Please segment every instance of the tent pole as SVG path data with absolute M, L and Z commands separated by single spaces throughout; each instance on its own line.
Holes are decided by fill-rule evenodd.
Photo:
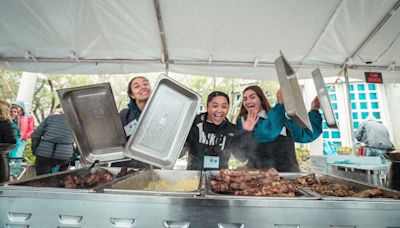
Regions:
M 351 145 L 350 145 L 352 148 L 352 154 L 355 155 L 354 145 L 355 145 L 354 127 L 353 124 L 352 111 L 350 95 L 349 79 L 348 74 L 348 65 L 346 64 L 344 68 L 345 85 L 346 91 L 346 97 L 348 108 L 348 117 L 350 133 Z
M 168 76 L 169 66 L 169 55 L 167 45 L 166 37 L 161 14 L 160 8 L 160 4 L 159 0 L 154 0 L 154 4 L 157 17 L 158 24 L 160 35 L 162 45 L 165 64 L 165 72 Z

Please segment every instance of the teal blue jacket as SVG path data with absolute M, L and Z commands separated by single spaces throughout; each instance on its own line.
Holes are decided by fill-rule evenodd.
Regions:
M 264 143 L 274 141 L 280 134 L 284 126 L 286 125 L 290 131 L 291 135 L 295 142 L 304 143 L 308 143 L 313 141 L 321 135 L 322 131 L 322 119 L 321 114 L 317 111 L 310 111 L 308 114 L 312 126 L 312 130 L 305 128 L 300 128 L 293 120 L 286 118 L 284 106 L 278 103 L 267 113 L 268 118 L 260 118 L 254 129 L 253 134 L 254 138 L 256 142 Z M 237 126 L 239 130 L 243 130 L 242 125 L 240 117 L 237 121 Z M 247 117 L 245 115 L 245 120 Z
M 294 121 L 290 119 L 286 119 L 286 124 L 290 131 L 295 142 L 304 143 L 308 143 L 313 141 L 319 137 L 321 135 L 322 131 L 322 119 L 321 114 L 317 111 L 311 111 L 307 114 L 310 120 L 312 128 L 312 132 L 310 129 L 306 128 L 300 128 Z

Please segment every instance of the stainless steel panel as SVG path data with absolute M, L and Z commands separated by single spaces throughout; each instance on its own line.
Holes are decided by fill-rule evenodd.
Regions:
M 338 125 L 332 108 L 331 103 L 328 92 L 327 92 L 325 83 L 319 68 L 318 68 L 313 71 L 312 70 L 312 75 L 315 86 L 317 93 L 324 115 L 324 117 L 326 121 L 328 127 L 333 128 L 338 128 Z
M 312 193 L 314 192 L 303 191 L 301 188 L 297 194 L 296 195 L 295 197 L 281 197 L 259 196 L 237 196 L 229 194 L 214 193 L 211 189 L 210 181 L 213 177 L 217 176 L 219 171 L 206 171 L 205 174 L 206 179 L 205 182 L 206 182 L 205 186 L 206 188 L 205 197 L 214 198 L 227 198 L 244 199 L 271 200 L 277 200 L 275 199 L 284 200 L 315 200 L 320 198 L 321 197 L 317 194 Z M 278 173 L 282 180 L 283 179 L 289 180 L 293 181 L 296 177 L 306 174 L 288 173 Z
M 316 178 L 318 179 L 322 177 L 326 179 L 330 183 L 334 183 L 343 184 L 351 187 L 354 191 L 358 192 L 369 189 L 377 188 L 383 191 L 383 198 L 371 198 L 349 197 L 342 197 L 328 196 L 315 192 L 305 186 L 303 190 L 315 195 L 319 195 L 322 200 L 332 200 L 345 201 L 349 200 L 356 201 L 384 201 L 400 203 L 400 192 L 394 190 L 381 187 L 377 187 L 366 183 L 360 182 L 354 180 L 336 176 L 328 174 L 316 174 Z
M 314 228 L 353 225 L 357 227 L 400 227 L 399 213 L 400 209 L 400 203 L 372 201 L 346 201 L 324 200 L 274 200 L 220 198 L 165 196 L 122 194 L 83 193 L 57 192 L 36 191 L 6 190 L 0 187 L 0 227 L 4 227 L 8 224 L 23 224 L 30 227 L 87 227 L 106 228 L 118 226 L 149 227 L 161 227 L 166 221 L 170 224 L 176 224 L 180 222 L 190 222 L 189 228 L 218 227 L 218 224 L 245 224 L 245 228 L 262 227 L 273 227 L 277 225 L 298 224 L 303 228 Z M 60 220 L 60 215 L 67 219 L 71 218 L 75 224 L 63 224 Z
M 193 122 L 200 104 L 201 99 L 199 95 L 164 75 L 161 75 L 150 98 L 145 107 L 139 119 L 138 124 L 134 132 L 128 142 L 124 152 L 126 156 L 164 169 L 172 169 L 175 162 L 181 151 Z
M 104 192 L 109 193 L 124 193 L 139 194 L 162 195 L 170 195 L 191 196 L 200 195 L 201 181 L 201 171 L 161 170 L 148 170 L 133 176 L 122 179 L 112 184 L 106 185 L 104 188 Z
M 72 88 L 62 89 L 57 91 L 65 113 L 66 117 L 73 132 L 74 137 L 80 152 L 85 163 L 92 163 L 97 160 L 102 161 L 118 160 L 124 158 L 123 149 L 126 143 L 126 137 L 121 123 L 118 114 L 111 88 L 110 83 L 99 84 Z
M 285 110 L 288 115 L 299 127 L 303 128 L 307 128 L 311 129 L 311 125 L 300 88 L 297 78 L 293 69 L 285 58 L 281 52 L 281 56 L 275 60 L 275 66 L 277 73 L 279 82 L 283 97 Z
M 93 173 L 101 167 L 95 167 L 89 170 L 89 167 L 85 167 L 80 169 L 74 170 L 69 170 L 52 174 L 48 174 L 40 176 L 35 176 L 35 177 L 13 182 L 7 182 L 3 187 L 7 189 L 17 189 L 35 191 L 39 190 L 40 191 L 63 192 L 92 192 L 94 188 L 99 186 L 96 186 L 84 189 L 69 189 L 63 187 L 63 182 L 68 175 L 73 175 L 84 176 L 89 173 Z M 105 169 L 112 174 L 114 179 L 109 183 L 112 183 L 120 179 L 115 178 L 120 171 L 122 169 L 118 167 L 102 167 L 100 169 Z M 104 186 L 104 183 L 99 185 Z

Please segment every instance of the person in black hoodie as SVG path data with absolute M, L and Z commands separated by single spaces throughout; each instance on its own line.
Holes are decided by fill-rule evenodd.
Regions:
M 188 161 L 187 170 L 207 170 L 228 168 L 228 162 L 232 153 L 240 149 L 239 143 L 240 143 L 238 132 L 235 126 L 226 119 L 226 116 L 229 110 L 229 97 L 225 93 L 218 91 L 214 91 L 208 95 L 207 102 L 207 112 L 197 115 L 186 140 L 185 146 L 188 150 Z M 181 154 L 182 157 L 185 154 Z
M 129 138 L 132 133 L 137 126 L 138 120 L 152 92 L 150 83 L 148 79 L 142 76 L 138 76 L 131 79 L 128 85 L 127 92 L 131 102 L 128 103 L 128 107 L 120 111 L 119 116 L 120 119 L 125 131 L 126 137 Z M 148 164 L 139 161 L 133 160 L 125 161 L 113 163 L 113 167 L 120 167 L 125 166 L 139 168 L 149 168 Z

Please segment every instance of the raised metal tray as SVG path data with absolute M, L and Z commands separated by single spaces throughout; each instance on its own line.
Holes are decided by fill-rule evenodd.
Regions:
M 117 160 L 125 158 L 123 153 L 123 149 L 126 143 L 126 137 L 120 120 L 118 114 L 111 88 L 109 82 L 100 84 L 78 87 L 57 90 L 66 117 L 72 130 L 75 140 L 83 159 L 84 163 L 93 163 L 97 160 L 101 161 L 106 161 Z
M 312 70 L 312 75 L 314 83 L 317 93 L 324 115 L 325 120 L 329 128 L 338 128 L 338 125 L 332 108 L 331 103 L 328 92 L 327 92 L 325 83 L 320 70 L 319 68 L 318 68 L 313 71 Z
M 343 184 L 350 186 L 353 190 L 357 192 L 369 189 L 376 188 L 380 189 L 383 193 L 383 197 L 372 198 L 350 197 L 341 197 L 329 196 L 318 193 L 313 191 L 307 187 L 303 187 L 302 189 L 307 192 L 314 195 L 319 196 L 323 200 L 346 201 L 346 200 L 367 201 L 388 201 L 393 202 L 400 203 L 400 192 L 391 189 L 370 185 L 366 183 L 353 180 L 329 174 L 320 174 L 316 174 L 316 179 L 323 177 L 330 183 L 334 183 Z
M 132 176 L 128 176 L 119 180 L 115 182 L 96 189 L 95 190 L 99 192 L 112 193 L 133 194 L 156 195 L 167 195 L 192 196 L 196 196 L 200 195 L 201 191 L 201 183 L 202 173 L 201 171 L 183 170 L 162 170 L 157 169 L 153 170 L 148 170 Z M 154 186 L 161 186 L 166 185 L 169 187 L 178 186 L 184 184 L 188 184 L 187 189 L 183 190 L 179 189 L 173 190 L 163 190 L 161 189 L 149 190 L 154 188 Z
M 165 75 L 161 75 L 138 121 L 138 125 L 129 139 L 124 152 L 125 156 L 165 169 L 172 169 L 176 160 L 179 156 L 198 110 L 201 99 L 199 95 L 175 81 Z
M 106 185 L 102 184 L 88 188 L 75 189 L 71 189 L 65 188 L 59 185 L 68 175 L 84 175 L 88 172 L 89 166 L 83 168 L 75 170 L 69 170 L 56 173 L 53 173 L 26 179 L 18 181 L 10 182 L 5 183 L 1 188 L 14 189 L 32 190 L 36 190 L 40 189 L 40 191 L 63 192 L 94 192 L 94 189 Z M 90 174 L 94 172 L 99 168 L 108 170 L 114 177 L 113 181 L 108 182 L 112 183 L 125 177 L 116 178 L 117 174 L 120 172 L 121 168 L 119 167 L 95 167 L 89 170 Z M 139 171 L 136 168 L 135 171 Z M 40 184 L 42 186 L 36 186 Z M 130 176 L 130 174 L 126 176 Z
M 211 190 L 211 187 L 210 182 L 211 178 L 217 175 L 219 171 L 207 171 L 205 172 L 206 186 L 205 197 L 214 198 L 224 198 L 247 199 L 255 199 L 259 200 L 264 199 L 269 200 L 273 199 L 296 200 L 317 200 L 321 197 L 317 194 L 312 193 L 314 192 L 304 191 L 303 189 L 299 189 L 299 192 L 293 197 L 278 197 L 272 196 L 274 197 L 268 196 L 238 196 L 230 194 L 226 194 L 216 193 Z M 308 174 L 288 173 L 278 173 L 281 178 L 281 179 L 290 180 L 294 180 L 296 176 L 306 175 Z
M 300 88 L 297 78 L 293 69 L 281 52 L 281 56 L 275 60 L 275 66 L 277 73 L 279 82 L 283 97 L 285 110 L 288 115 L 299 127 L 303 128 L 307 128 L 311 129 L 311 125 Z

